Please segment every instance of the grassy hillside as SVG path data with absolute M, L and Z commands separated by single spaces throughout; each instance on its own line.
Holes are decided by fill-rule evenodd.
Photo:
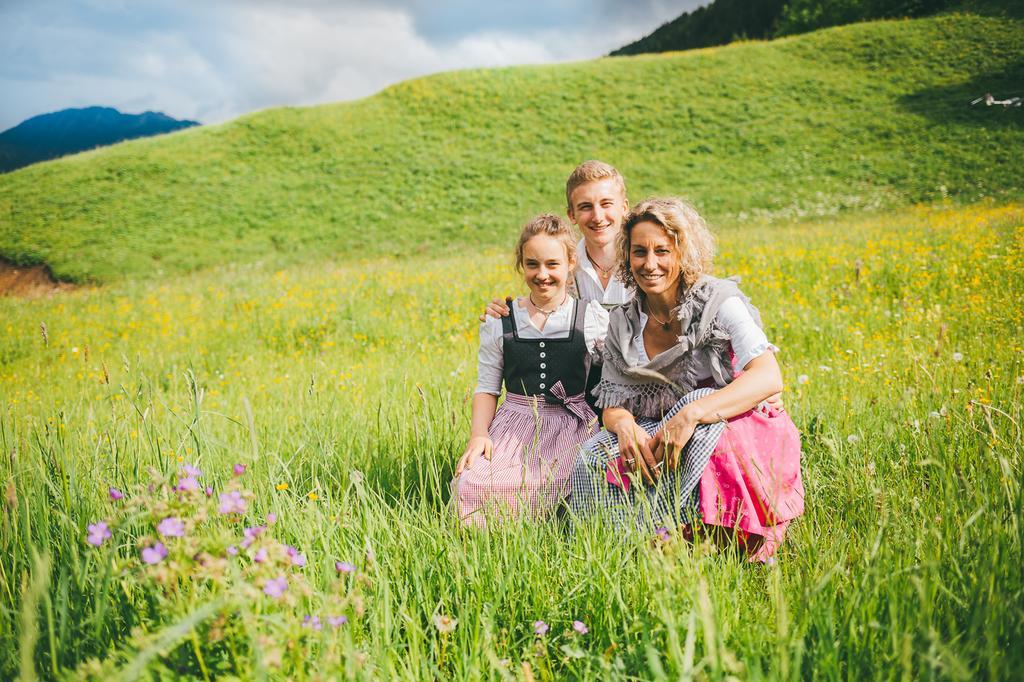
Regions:
M 1015 0 L 762 0 L 752 3 L 747 0 L 713 0 L 664 24 L 650 34 L 610 53 L 619 56 L 684 50 L 726 44 L 737 40 L 766 39 L 802 33 L 823 28 L 873 20 L 921 17 L 933 15 L 943 11 L 960 11 L 1005 16 L 1024 17 L 1024 9 Z
M 740 39 L 767 39 L 773 37 L 778 20 L 791 0 L 763 0 L 751 3 L 746 0 L 714 0 L 709 3 L 687 12 L 662 25 L 651 33 L 610 53 L 611 57 L 693 49 L 727 44 Z M 829 25 L 840 25 L 840 21 Z
M 649 679 L 1019 679 L 1024 659 L 1024 523 L 1024 346 L 1024 205 L 908 210 L 721 232 L 720 273 L 740 275 L 781 354 L 788 410 L 802 432 L 808 512 L 795 523 L 774 567 L 749 566 L 733 554 L 605 532 L 566 534 L 557 522 L 505 527 L 489 534 L 461 532 L 446 506 L 451 469 L 468 436 L 469 396 L 475 381 L 476 313 L 490 293 L 520 291 L 507 253 L 297 265 L 277 272 L 266 266 L 217 268 L 163 282 L 129 281 L 40 300 L 0 299 L 0 607 L 0 679 L 90 679 L 418 679 L 523 679 L 529 665 L 536 680 Z M 188 524 L 185 537 L 164 538 L 170 556 L 153 566 L 140 563 L 140 549 L 154 542 L 154 523 L 173 512 Z M 149 481 L 172 475 L 186 462 L 198 465 L 215 494 L 175 495 Z M 216 513 L 219 494 L 236 486 L 253 492 L 243 517 L 234 521 Z M 256 545 L 231 556 L 245 526 L 261 525 L 271 511 L 278 519 Z M 99 548 L 86 544 L 87 526 L 104 519 L 114 535 Z M 305 568 L 283 561 L 279 541 L 305 554 Z M 262 591 L 279 572 L 290 582 L 281 598 Z M 448 635 L 434 625 L 440 614 L 458 621 Z M 269 549 L 272 561 L 250 560 L 259 547 Z M 302 624 L 310 614 L 321 617 L 322 631 Z M 338 574 L 338 560 L 352 562 L 355 574 Z M 551 624 L 545 636 L 533 634 L 537 619 Z M 574 619 L 590 628 L 584 636 L 571 630 Z M 335 629 L 326 618 L 341 615 L 349 621 Z M 127 493 L 111 502 L 108 485 Z
M 405 82 L 362 101 L 317 107 L 267 110 L 225 124 L 119 145 L 0 176 L 0 257 L 22 264 L 47 263 L 59 278 L 104 281 L 128 275 L 174 274 L 216 264 L 263 259 L 286 263 L 322 253 L 348 257 L 503 245 L 528 213 L 560 208 L 562 182 L 575 163 L 590 156 L 608 160 L 625 170 L 634 200 L 653 193 L 678 192 L 693 198 L 716 223 L 800 217 L 950 198 L 1019 197 L 1024 189 L 1024 116 L 1020 110 L 969 107 L 967 101 L 987 91 L 1001 92 L 1024 81 L 1024 21 L 960 15 L 918 20 L 854 25 L 768 43 L 749 43 L 679 54 L 607 59 L 568 65 L 459 72 Z

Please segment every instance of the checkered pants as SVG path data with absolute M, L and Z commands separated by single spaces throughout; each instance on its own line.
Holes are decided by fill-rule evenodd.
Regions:
M 672 527 L 682 523 L 690 523 L 696 518 L 699 502 L 699 483 L 705 468 L 726 426 L 724 422 L 698 426 L 682 454 L 680 466 L 674 471 L 665 471 L 653 485 L 644 485 L 638 474 L 634 477 L 628 492 L 607 481 L 608 463 L 619 456 L 617 437 L 608 431 L 602 431 L 583 444 L 570 480 L 571 491 L 567 504 L 578 523 L 600 514 L 619 528 L 653 529 L 658 526 Z M 683 406 L 713 392 L 711 388 L 702 388 L 689 393 L 678 401 L 661 420 L 637 417 L 637 422 L 651 437 L 659 432 L 667 421 L 681 410 Z

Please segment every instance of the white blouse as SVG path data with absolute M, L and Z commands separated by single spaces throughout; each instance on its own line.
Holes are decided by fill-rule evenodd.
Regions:
M 480 345 L 478 355 L 478 379 L 475 393 L 487 393 L 500 396 L 503 376 L 503 329 L 501 319 L 489 316 L 480 326 Z M 513 303 L 518 335 L 522 338 L 534 339 L 543 338 L 565 338 L 569 336 L 575 299 L 568 297 L 547 320 L 542 331 L 533 324 L 522 298 L 518 299 Z M 584 338 L 587 351 L 596 355 L 595 349 L 606 337 L 608 325 L 608 313 L 598 301 L 592 300 L 587 303 L 584 313 Z
M 577 266 L 575 273 L 577 287 L 580 298 L 584 300 L 596 300 L 607 306 L 620 305 L 627 302 L 633 298 L 634 290 L 625 286 L 614 274 L 609 281 L 607 288 L 602 287 L 597 270 L 593 265 L 586 251 L 585 240 L 581 239 L 576 248 Z
M 756 324 L 746 306 L 738 296 L 731 296 L 724 301 L 718 311 L 716 319 L 723 329 L 729 334 L 733 352 L 736 358 L 736 366 L 743 369 L 754 359 L 768 350 L 778 352 L 779 348 L 769 342 L 763 330 Z M 641 309 L 640 314 L 640 331 L 633 337 L 633 343 L 641 362 L 646 364 L 649 360 L 643 341 L 642 332 L 647 323 L 648 317 Z M 696 377 L 699 380 L 711 377 L 711 370 L 704 357 L 697 357 L 698 373 Z

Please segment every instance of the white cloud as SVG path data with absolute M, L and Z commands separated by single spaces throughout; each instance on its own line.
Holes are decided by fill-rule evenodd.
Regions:
M 403 79 L 454 69 L 586 59 L 599 56 L 634 39 L 682 11 L 659 0 L 648 0 L 648 20 L 626 21 L 619 10 L 606 3 L 591 4 L 594 13 L 562 26 L 524 28 L 522 9 L 512 29 L 495 28 L 496 19 L 483 11 L 462 31 L 429 39 L 420 28 L 428 6 L 416 0 L 369 3 L 362 0 L 328 3 L 312 0 L 299 3 L 238 2 L 216 5 L 160 0 L 145 7 L 116 0 L 93 0 L 87 5 L 71 5 L 74 11 L 60 12 L 57 0 L 37 4 L 16 4 L 0 9 L 0 25 L 9 26 L 0 35 L 0 87 L 5 94 L 0 107 L 0 131 L 30 116 L 67 107 L 103 104 L 133 112 L 148 109 L 211 123 L 269 106 L 313 104 L 364 97 Z

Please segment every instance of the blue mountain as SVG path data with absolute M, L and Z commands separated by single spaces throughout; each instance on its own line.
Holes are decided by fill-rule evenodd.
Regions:
M 124 114 L 113 108 L 95 106 L 84 108 L 72 108 L 33 117 L 0 134 L 0 172 L 7 172 L 34 163 L 130 139 L 157 135 L 198 125 L 196 121 L 178 120 L 158 112 L 145 112 L 141 114 Z

